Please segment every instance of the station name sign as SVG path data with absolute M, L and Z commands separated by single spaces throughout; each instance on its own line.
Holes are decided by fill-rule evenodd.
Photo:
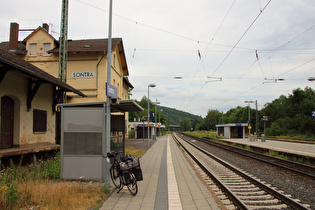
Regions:
M 94 78 L 95 76 L 95 72 L 73 72 L 72 74 L 72 78 Z
M 114 86 L 110 84 L 106 83 L 106 96 L 108 96 L 112 98 L 118 98 L 118 89 Z

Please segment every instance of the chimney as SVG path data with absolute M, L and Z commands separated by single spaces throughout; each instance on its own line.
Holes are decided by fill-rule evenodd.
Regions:
M 47 33 L 49 33 L 49 25 L 47 23 L 43 23 L 42 28 L 46 30 Z
M 10 26 L 10 35 L 9 50 L 17 50 L 18 48 L 18 39 L 19 31 L 19 27 L 18 23 L 11 23 Z

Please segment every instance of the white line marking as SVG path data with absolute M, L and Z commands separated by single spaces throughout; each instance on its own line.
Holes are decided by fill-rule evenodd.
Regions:
M 182 209 L 182 207 L 178 189 L 177 182 L 175 175 L 175 173 L 171 155 L 171 152 L 169 140 L 169 134 L 167 137 L 167 166 L 168 184 L 168 208 L 169 210 L 173 210 Z

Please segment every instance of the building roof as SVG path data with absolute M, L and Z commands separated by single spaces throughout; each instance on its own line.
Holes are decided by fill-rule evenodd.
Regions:
M 245 127 L 249 125 L 248 123 L 230 123 L 228 124 L 219 124 L 215 126 L 217 127 Z
M 14 52 L 16 54 L 25 54 L 26 52 L 26 48 L 25 44 L 21 43 L 23 42 L 18 42 L 18 48 L 15 50 L 11 52 Z M 1 42 L 0 44 L 0 48 L 7 50 L 9 50 L 9 42 Z
M 108 39 L 84 39 L 82 40 L 68 40 L 68 49 L 67 51 L 71 53 L 74 52 L 107 52 L 108 46 Z M 121 38 L 113 38 L 112 41 L 112 49 L 114 50 L 117 46 L 119 44 L 123 41 L 122 40 Z M 59 52 L 59 48 L 57 47 L 53 49 L 48 51 L 50 53 L 54 53 Z
M 73 92 L 81 96 L 85 96 L 83 93 L 58 79 L 44 71 L 24 60 L 15 54 L 5 49 L 1 48 L 0 49 L 0 71 L 4 71 L 13 69 L 16 70 L 21 71 L 22 73 L 32 77 L 38 78 L 38 79 L 43 81 L 48 82 L 59 87 L 63 89 L 67 92 Z
M 130 87 L 132 89 L 135 87 L 130 83 L 128 78 L 127 77 L 123 77 L 123 82 L 129 86 L 127 87 Z
M 108 39 L 85 39 L 83 40 L 68 40 L 68 50 L 67 48 L 68 53 L 72 53 L 91 52 L 102 52 L 107 53 L 108 47 Z M 124 72 L 124 76 L 128 76 L 129 74 L 123 45 L 122 38 L 112 38 L 112 51 L 113 51 L 118 47 L 119 54 L 122 64 L 122 68 Z M 48 51 L 48 53 L 59 53 L 59 46 L 57 46 L 57 47 L 53 49 Z
M 121 100 L 120 102 L 115 104 L 111 104 L 111 112 L 122 112 L 139 111 L 143 111 L 143 108 L 134 101 L 132 100 Z M 106 101 L 98 101 L 94 102 L 90 102 L 76 103 L 58 104 L 57 106 L 62 107 L 105 107 Z
M 51 34 L 50 35 L 48 31 L 43 28 L 43 27 L 40 26 L 36 29 L 25 38 L 22 42 L 23 44 L 27 43 L 25 42 L 36 33 L 41 30 L 42 31 L 44 32 L 54 40 L 54 42 L 58 43 L 57 44 L 59 43 Z

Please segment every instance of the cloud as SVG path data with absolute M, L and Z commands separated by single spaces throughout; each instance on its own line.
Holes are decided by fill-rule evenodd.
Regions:
M 245 106 L 244 100 L 258 100 L 259 108 L 283 94 L 291 93 L 294 88 L 309 86 L 314 87 L 314 83 L 307 81 L 307 77 L 314 76 L 315 40 L 315 2 L 311 0 L 271 1 L 263 12 L 259 15 L 269 0 L 254 1 L 250 0 L 232 1 L 197 0 L 193 2 L 186 0 L 149 0 L 143 1 L 137 0 L 131 1 L 122 0 L 113 2 L 113 37 L 122 37 L 124 44 L 130 76 L 130 80 L 135 88 L 132 92 L 133 98 L 138 100 L 147 95 L 147 86 L 154 82 L 158 87 L 150 89 L 150 98 L 157 99 L 164 105 L 205 116 L 209 109 L 217 109 L 221 111 L 225 111 L 238 106 Z M 104 38 L 108 36 L 108 15 L 109 1 L 95 0 L 75 0 L 69 2 L 69 39 Z M 23 22 L 20 26 L 27 26 L 34 20 L 38 20 L 53 23 L 55 30 L 59 33 L 61 0 L 55 1 L 44 1 L 36 0 L 27 3 L 21 0 L 3 2 L 0 11 L 1 16 L 0 25 L 0 41 L 7 41 L 9 36 L 9 24 L 13 21 Z M 274 83 L 266 83 L 265 78 L 272 80 L 282 76 L 286 81 Z M 222 81 L 213 81 L 207 77 L 222 78 Z M 183 76 L 181 81 L 174 80 L 174 76 Z M 59 37 L 57 32 L 54 36 Z

